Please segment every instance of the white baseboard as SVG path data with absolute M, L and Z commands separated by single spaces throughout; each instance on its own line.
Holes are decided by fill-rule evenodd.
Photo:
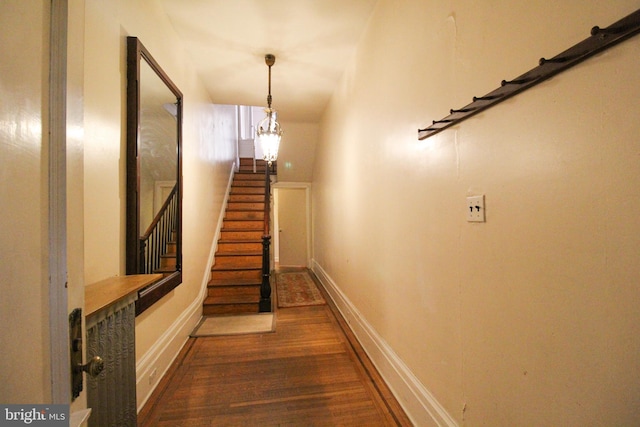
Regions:
M 414 425 L 419 426 L 437 426 L 458 427 L 457 423 L 437 401 L 433 395 L 426 389 L 393 350 L 361 314 L 320 265 L 312 259 L 312 270 L 328 293 L 357 338 L 365 351 L 378 370 Z
M 215 234 L 212 242 L 208 260 L 204 272 L 200 291 L 198 296 L 172 325 L 162 335 L 142 357 L 136 365 L 136 372 L 137 412 L 141 410 L 155 389 L 161 379 L 166 373 L 186 342 L 190 334 L 202 317 L 202 305 L 207 293 L 207 285 L 209 281 L 211 268 L 213 264 L 228 200 L 228 196 L 235 170 L 235 162 L 231 169 L 230 175 Z
M 136 374 L 137 412 L 141 410 L 155 389 L 161 379 L 166 373 L 186 342 L 191 332 L 200 320 L 202 304 L 199 300 L 195 300 L 172 325 L 165 332 L 144 355 L 136 365 Z
M 214 237 L 213 237 L 207 264 L 204 271 L 199 298 L 200 305 L 203 303 L 207 295 L 207 286 L 210 280 L 211 274 L 211 269 L 215 262 L 215 254 L 217 250 L 217 245 L 220 237 L 229 197 L 230 192 L 236 170 L 236 163 L 234 162 L 231 168 L 225 193 L 225 196 L 220 211 Z

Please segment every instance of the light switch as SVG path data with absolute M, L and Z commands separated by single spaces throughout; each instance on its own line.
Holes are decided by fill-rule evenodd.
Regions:
M 479 196 L 473 196 L 467 197 L 467 222 L 485 222 L 485 216 L 484 195 Z

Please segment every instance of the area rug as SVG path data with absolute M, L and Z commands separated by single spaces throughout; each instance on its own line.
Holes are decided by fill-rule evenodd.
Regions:
M 316 305 L 321 305 L 326 303 L 321 293 L 307 271 L 299 272 L 284 272 L 276 274 L 276 281 L 278 306 L 283 308 Z
M 191 334 L 192 337 L 198 337 L 245 334 L 273 332 L 275 328 L 275 317 L 273 313 L 260 313 L 262 314 L 236 315 L 213 317 L 204 317 Z

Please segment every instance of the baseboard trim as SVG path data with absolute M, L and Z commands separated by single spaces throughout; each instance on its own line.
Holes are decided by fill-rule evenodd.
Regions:
M 201 307 L 201 303 L 197 298 L 165 332 L 143 356 L 136 365 L 136 374 L 137 411 L 140 412 L 164 375 L 165 375 L 189 337 L 190 333 L 197 324 L 202 316 Z
M 312 270 L 335 304 L 350 327 L 365 351 L 380 373 L 414 425 L 425 426 L 435 426 L 458 427 L 457 423 L 438 402 L 435 398 L 420 382 L 406 365 L 386 342 L 367 321 L 318 262 L 314 259 L 312 263 Z
M 199 298 L 199 304 L 202 305 L 207 295 L 207 286 L 210 280 L 211 274 L 211 270 L 215 262 L 215 254 L 217 250 L 217 246 L 221 233 L 231 188 L 236 170 L 236 163 L 234 162 L 231 168 L 223 202 L 220 210 L 215 234 L 212 241 L 208 260 L 203 276 Z
M 202 318 L 202 305 L 206 296 L 211 268 L 215 260 L 215 254 L 226 209 L 228 198 L 236 167 L 235 161 L 231 169 L 224 200 L 221 209 L 215 234 L 213 238 L 208 260 L 204 272 L 200 291 L 198 296 L 189 306 L 142 357 L 136 365 L 136 372 L 137 412 L 142 409 L 155 389 L 170 367 L 187 341 L 191 332 Z

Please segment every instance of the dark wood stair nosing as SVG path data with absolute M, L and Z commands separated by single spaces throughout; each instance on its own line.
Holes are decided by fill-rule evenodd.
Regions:
M 230 257 L 251 256 L 260 256 L 262 255 L 262 251 L 248 250 L 244 252 L 242 251 L 230 252 L 232 251 L 218 251 L 215 253 L 215 257 Z
M 243 298 L 227 298 L 229 299 L 210 297 L 206 297 L 204 301 L 204 305 L 212 307 L 222 305 L 248 304 L 258 304 L 260 301 L 260 295 L 256 298 L 250 298 L 252 299 L 247 298 L 241 299 Z
M 235 271 L 233 272 L 240 271 L 260 271 L 263 269 L 260 267 L 239 267 L 223 266 L 225 267 L 213 265 L 215 266 L 212 266 L 211 271 L 221 272 L 224 271 Z
M 248 279 L 241 280 L 241 279 L 232 280 L 230 279 L 211 279 L 207 284 L 208 289 L 209 288 L 244 287 L 257 287 L 261 286 L 261 282 L 257 280 L 252 281 Z
M 262 239 L 244 239 L 246 240 L 240 239 L 235 239 L 229 240 L 222 239 L 218 240 L 218 243 L 262 243 Z

